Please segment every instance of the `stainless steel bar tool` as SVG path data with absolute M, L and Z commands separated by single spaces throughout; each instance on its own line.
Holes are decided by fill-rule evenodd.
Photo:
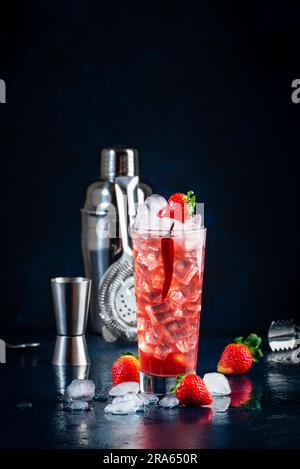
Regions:
M 116 207 L 115 178 L 121 176 L 132 178 L 139 175 L 139 155 L 137 150 L 132 148 L 106 148 L 101 151 L 100 180 L 92 184 L 88 187 L 84 206 L 81 212 L 81 245 L 85 272 L 85 276 L 92 279 L 92 284 L 90 310 L 90 321 L 92 330 L 97 333 L 102 333 L 106 340 L 113 341 L 115 338 L 102 322 L 100 315 L 100 311 L 98 301 L 98 285 L 107 270 L 122 254 L 122 243 L 120 238 L 112 233 L 106 237 L 101 236 L 102 224 L 107 216 L 110 205 Z M 138 198 L 137 202 L 142 203 L 141 199 L 152 194 L 152 190 L 147 184 L 139 182 L 137 194 Z M 118 213 L 116 209 L 116 232 L 118 232 Z
M 88 314 L 91 285 L 91 279 L 80 277 L 59 277 L 51 279 L 51 284 L 57 331 L 57 335 L 52 363 L 55 365 L 70 365 L 74 366 L 87 365 L 90 363 L 87 348 L 85 336 Z
M 122 240 L 123 252 L 121 257 L 108 269 L 99 285 L 99 302 L 100 314 L 105 326 L 114 336 L 123 338 L 131 342 L 137 340 L 136 312 L 135 311 L 135 297 L 132 252 L 130 239 L 128 228 L 135 211 L 134 206 L 135 194 L 138 184 L 138 176 L 133 178 L 125 177 L 117 177 L 115 187 L 116 192 L 119 217 L 120 231 Z
M 269 327 L 268 336 L 269 344 L 272 351 L 279 351 L 293 349 L 300 345 L 300 327 L 295 325 L 294 320 L 283 320 L 273 321 Z
M 300 364 L 300 345 L 299 347 L 295 349 L 282 351 L 274 352 L 270 352 L 267 357 L 268 362 L 282 363 L 287 364 Z
M 37 348 L 40 346 L 40 342 L 28 343 L 10 344 L 6 342 L 6 347 L 9 349 L 17 349 L 15 350 L 24 349 L 32 349 Z

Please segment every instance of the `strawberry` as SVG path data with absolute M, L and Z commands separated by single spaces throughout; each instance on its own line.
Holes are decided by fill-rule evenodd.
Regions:
M 116 360 L 112 366 L 112 379 L 113 387 L 123 382 L 129 381 L 133 381 L 140 382 L 140 370 L 139 361 L 138 357 L 129 352 L 123 354 L 120 358 Z
M 196 203 L 196 197 L 193 191 L 189 191 L 186 195 L 182 193 L 176 193 L 171 196 L 168 200 L 167 205 L 158 212 L 158 217 L 162 218 L 167 217 L 178 221 L 184 223 L 185 219 L 189 218 L 194 214 Z
M 243 337 L 239 337 L 235 339 L 235 343 L 232 343 L 226 346 L 222 354 L 217 366 L 217 372 L 228 375 L 237 374 L 242 374 L 248 371 L 251 367 L 253 362 L 258 362 L 263 355 L 261 350 L 259 347 L 261 343 L 261 338 L 256 335 L 256 334 L 251 333 L 244 342 Z
M 194 406 L 198 407 L 204 405 L 210 405 L 212 402 L 212 396 L 206 387 L 204 382 L 198 375 L 194 374 L 190 374 L 188 375 L 182 375 L 177 378 L 177 383 L 175 387 L 176 396 L 179 400 L 182 405 L 189 406 Z

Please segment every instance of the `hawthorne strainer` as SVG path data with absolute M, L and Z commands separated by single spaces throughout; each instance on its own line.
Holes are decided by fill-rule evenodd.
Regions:
M 135 307 L 135 297 L 132 254 L 130 238 L 128 232 L 128 220 L 127 211 L 129 214 L 129 220 L 135 213 L 135 206 L 138 177 L 133 177 L 121 176 L 115 179 L 115 186 L 119 219 L 120 231 L 122 239 L 123 251 L 122 256 L 114 263 L 109 268 L 103 277 L 98 290 L 98 298 L 101 318 L 105 324 L 106 329 L 110 332 L 112 336 L 123 338 L 131 342 L 137 340 L 137 331 Z M 128 201 L 128 212 L 127 209 L 127 199 Z

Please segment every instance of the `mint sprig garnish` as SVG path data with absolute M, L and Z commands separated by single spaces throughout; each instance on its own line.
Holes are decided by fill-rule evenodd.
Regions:
M 185 204 L 186 202 L 189 206 L 189 215 L 193 215 L 195 213 L 196 203 L 196 196 L 193 191 L 188 191 L 185 197 Z

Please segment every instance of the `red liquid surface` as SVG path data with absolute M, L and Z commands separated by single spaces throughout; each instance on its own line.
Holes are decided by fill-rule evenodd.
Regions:
M 151 237 L 135 232 L 133 239 L 133 246 L 138 337 L 138 342 L 141 371 L 155 375 L 167 377 L 195 371 L 197 366 L 197 357 L 202 288 L 205 245 L 205 236 L 201 236 L 196 232 L 188 237 L 184 233 L 181 239 L 174 238 L 174 257 L 172 281 L 167 296 L 162 300 L 162 291 L 164 279 L 164 272 L 161 254 L 161 237 Z

